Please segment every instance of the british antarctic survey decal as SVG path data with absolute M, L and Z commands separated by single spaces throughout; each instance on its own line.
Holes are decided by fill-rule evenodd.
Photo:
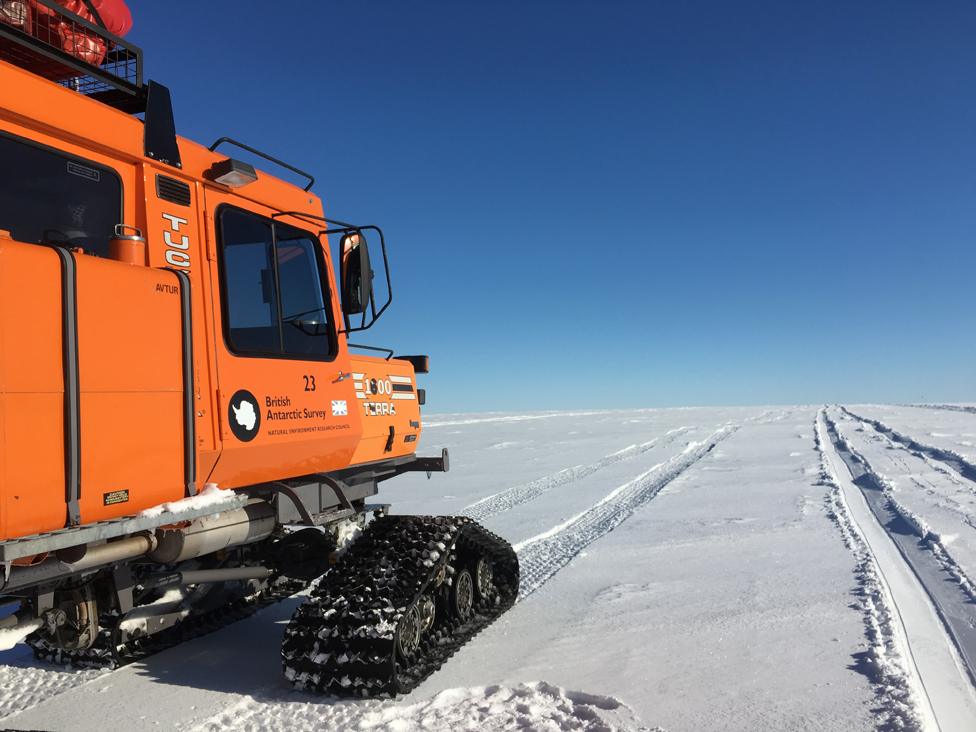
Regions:
M 346 400 L 324 400 L 314 395 L 304 393 L 315 391 L 313 378 L 307 378 L 305 390 L 300 393 L 269 395 L 264 397 L 262 418 L 265 424 L 265 435 L 269 437 L 296 436 L 309 436 L 314 437 L 314 433 L 328 432 L 351 429 L 352 425 L 348 420 L 348 406 Z
M 234 435 L 243 442 L 247 442 L 253 439 L 258 433 L 261 419 L 259 403 L 252 393 L 243 389 L 237 391 L 232 397 L 229 404 L 229 425 Z

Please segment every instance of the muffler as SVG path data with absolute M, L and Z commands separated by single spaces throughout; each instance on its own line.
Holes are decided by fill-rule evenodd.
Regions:
M 270 536 L 275 527 L 275 512 L 270 503 L 260 499 L 251 499 L 244 507 L 197 519 L 183 528 L 161 528 L 156 530 L 157 547 L 147 555 L 150 560 L 163 564 L 174 564 L 215 552 L 230 547 L 257 542 Z

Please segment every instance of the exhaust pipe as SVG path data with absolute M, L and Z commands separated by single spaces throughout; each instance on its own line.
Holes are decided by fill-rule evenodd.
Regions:
M 82 571 L 106 564 L 114 563 L 138 557 L 155 549 L 157 544 L 155 537 L 148 533 L 141 533 L 123 539 L 94 546 L 85 547 L 83 552 L 79 558 L 75 559 L 68 554 L 69 550 L 57 556 L 71 567 L 73 572 Z
M 184 527 L 157 529 L 155 533 L 145 532 L 101 544 L 76 547 L 65 550 L 37 565 L 26 567 L 12 567 L 8 582 L 0 587 L 5 591 L 21 589 L 57 580 L 80 572 L 145 556 L 152 561 L 164 564 L 175 564 L 231 547 L 260 541 L 270 536 L 276 525 L 275 511 L 269 502 L 259 499 L 251 499 L 245 506 L 194 520 Z
M 260 499 L 251 499 L 244 507 L 197 519 L 184 528 L 157 529 L 156 536 L 159 545 L 147 555 L 150 560 L 163 564 L 174 564 L 215 552 L 228 547 L 257 542 L 270 536 L 275 527 L 275 512 L 270 503 Z
M 27 567 L 13 567 L 7 584 L 2 588 L 6 591 L 28 587 L 101 566 L 136 558 L 154 550 L 157 545 L 155 535 L 148 533 L 141 533 L 118 540 L 98 545 L 68 550 L 39 564 Z

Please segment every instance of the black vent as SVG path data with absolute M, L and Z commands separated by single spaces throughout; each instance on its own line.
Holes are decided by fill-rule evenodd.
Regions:
M 191 201 L 191 194 L 189 185 L 180 181 L 161 175 L 156 175 L 156 185 L 157 195 L 160 199 L 168 201 L 184 206 L 189 206 Z

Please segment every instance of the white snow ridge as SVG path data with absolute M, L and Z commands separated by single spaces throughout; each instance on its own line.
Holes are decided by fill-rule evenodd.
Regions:
M 879 701 L 879 727 L 883 729 L 920 730 L 924 728 L 919 710 L 919 701 L 915 696 L 910 671 L 902 652 L 903 643 L 899 637 L 898 622 L 893 612 L 893 602 L 869 547 L 853 519 L 837 480 L 823 452 L 825 437 L 822 433 L 819 413 L 814 426 L 814 439 L 821 461 L 821 482 L 828 490 L 825 504 L 829 518 L 836 523 L 846 547 L 853 553 L 856 563 L 855 574 L 859 589 L 857 605 L 864 615 L 865 629 L 869 645 L 865 659 L 865 663 Z
M 445 690 L 426 701 L 405 705 L 394 702 L 336 702 L 311 698 L 306 701 L 267 703 L 248 697 L 197 728 L 203 732 L 223 732 L 227 730 L 254 732 L 277 729 L 301 732 L 308 730 L 388 730 L 392 732 L 459 732 L 463 730 L 498 732 L 513 730 L 612 732 L 652 732 L 651 728 L 642 725 L 629 707 L 615 698 L 562 689 L 543 681 L 510 686 L 493 686 Z

